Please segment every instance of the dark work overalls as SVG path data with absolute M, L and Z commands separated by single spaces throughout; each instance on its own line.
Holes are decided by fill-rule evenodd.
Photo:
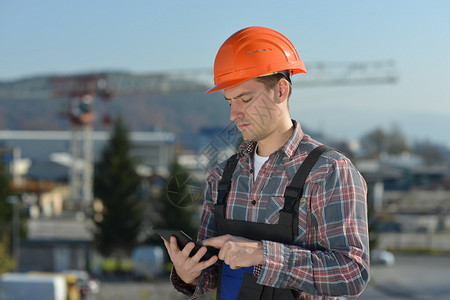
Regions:
M 239 160 L 237 154 L 233 155 L 227 162 L 220 182 L 218 188 L 218 197 L 214 212 L 217 232 L 218 235 L 229 234 L 246 238 L 253 240 L 267 240 L 287 244 L 292 244 L 294 239 L 298 234 L 298 218 L 297 220 L 298 201 L 301 197 L 303 190 L 304 183 L 312 168 L 321 154 L 332 149 L 323 145 L 314 149 L 307 157 L 298 170 L 290 184 L 286 188 L 284 195 L 285 200 L 283 209 L 279 212 L 279 220 L 278 224 L 268 224 L 226 219 L 225 215 L 226 207 L 227 195 L 231 187 L 231 178 L 235 168 Z M 232 270 L 223 262 L 219 267 L 219 273 L 217 287 L 217 299 L 262 299 L 266 300 L 271 299 L 296 299 L 300 296 L 300 291 L 293 290 L 260 285 L 256 283 L 257 279 L 253 274 L 253 267 L 247 268 L 241 268 L 237 270 Z

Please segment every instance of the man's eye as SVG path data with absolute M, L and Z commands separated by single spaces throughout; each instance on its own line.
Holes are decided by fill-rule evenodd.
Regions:
M 251 98 L 247 99 L 242 99 L 243 102 L 246 103 L 251 101 L 253 99 Z

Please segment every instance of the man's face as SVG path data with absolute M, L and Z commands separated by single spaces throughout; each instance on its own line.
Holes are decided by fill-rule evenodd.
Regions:
M 277 98 L 277 88 L 268 91 L 263 84 L 255 79 L 254 78 L 224 90 L 224 96 L 231 108 L 230 115 L 230 120 L 235 122 L 236 126 L 240 131 L 245 141 L 261 141 L 274 133 L 277 123 L 282 113 Z

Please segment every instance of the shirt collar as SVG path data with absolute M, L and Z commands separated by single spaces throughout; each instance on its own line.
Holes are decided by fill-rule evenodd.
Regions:
M 292 120 L 294 127 L 294 131 L 290 138 L 279 150 L 286 154 L 290 159 L 297 149 L 300 143 L 304 136 L 304 133 L 300 125 L 296 120 Z M 252 156 L 255 150 L 257 142 L 249 142 L 243 141 L 238 149 L 239 155 Z

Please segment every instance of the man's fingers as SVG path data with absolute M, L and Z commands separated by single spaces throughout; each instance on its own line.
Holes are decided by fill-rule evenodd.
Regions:
M 180 250 L 177 241 L 176 237 L 171 236 L 169 241 L 163 239 L 164 243 L 174 267 L 177 271 L 178 276 L 185 282 L 189 284 L 195 283 L 200 274 L 201 274 L 202 270 L 214 264 L 218 260 L 217 256 L 215 256 L 210 259 L 206 261 L 200 262 L 201 256 L 202 258 L 208 249 L 205 247 L 201 247 L 197 253 L 192 257 L 188 257 L 196 245 L 192 242 L 189 242 L 184 248 Z
M 184 256 L 189 257 L 190 254 L 193 249 L 194 249 L 195 245 L 193 242 L 189 242 L 189 243 L 185 245 L 185 247 L 181 250 L 183 251 L 181 251 Z
M 171 252 L 176 253 L 178 253 L 180 250 L 178 246 L 176 237 L 175 236 L 171 236 L 170 239 L 170 248 Z
M 241 268 L 239 260 L 239 257 L 233 256 L 235 257 L 232 257 L 228 258 L 225 262 L 229 265 L 231 269 L 237 269 Z
M 192 259 L 197 262 L 200 261 L 201 258 L 206 254 L 207 250 L 207 248 L 206 247 L 202 247 L 195 253 L 196 254 L 192 256 Z
M 211 266 L 217 262 L 218 258 L 216 255 L 213 255 L 212 257 L 205 261 L 199 263 L 199 265 L 202 270 Z
M 223 235 L 221 236 L 213 237 L 202 241 L 202 245 L 206 246 L 210 246 L 214 247 L 218 249 L 222 248 L 222 247 L 224 244 L 230 237 L 229 235 Z
M 223 260 L 224 262 L 225 260 L 225 252 L 223 248 L 219 251 L 218 255 L 219 259 Z

